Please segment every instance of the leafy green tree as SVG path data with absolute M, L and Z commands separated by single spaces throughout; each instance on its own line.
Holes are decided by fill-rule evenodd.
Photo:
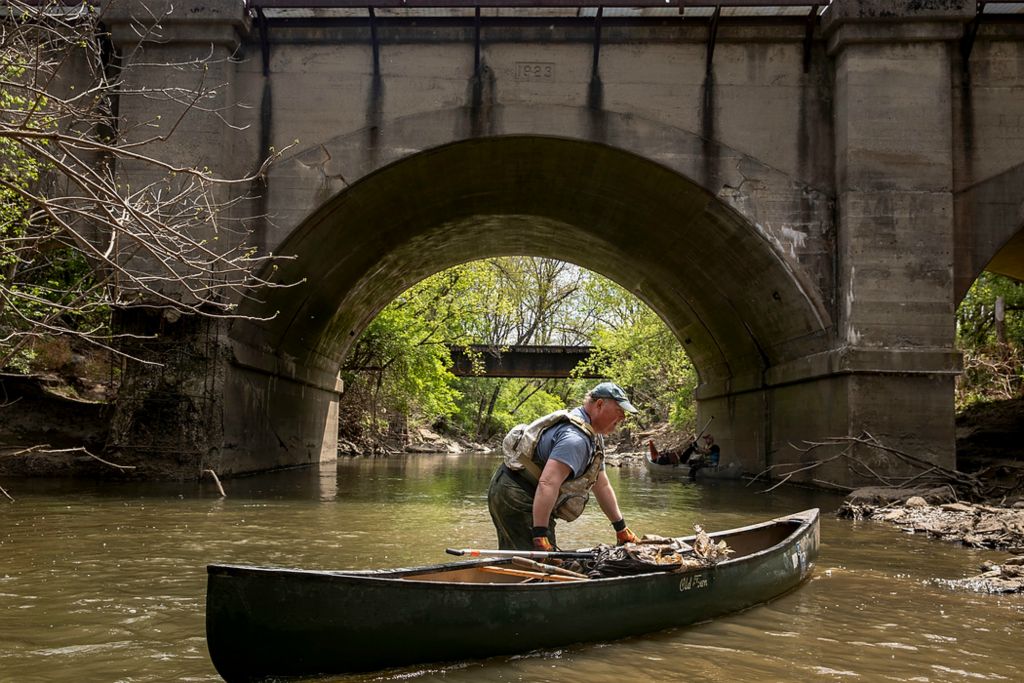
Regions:
M 406 415 L 415 422 L 432 422 L 450 417 L 457 409 L 455 401 L 459 397 L 451 371 L 450 345 L 472 343 L 471 330 L 487 307 L 487 293 L 491 288 L 492 271 L 482 261 L 454 267 L 425 279 L 396 298 L 371 323 L 360 337 L 346 361 L 347 378 L 356 391 L 369 392 L 370 399 L 368 420 L 374 432 L 380 432 L 388 423 L 388 413 Z
M 664 323 L 651 309 L 620 287 L 605 279 L 595 279 L 589 284 L 588 293 L 593 302 L 592 309 L 601 311 L 601 321 L 594 338 L 595 351 L 584 365 L 576 369 L 578 373 L 586 371 L 615 379 L 631 392 L 631 400 L 645 412 L 640 418 L 641 426 L 648 423 L 667 420 L 677 429 L 691 429 L 695 418 L 694 393 L 697 382 L 696 371 L 681 345 Z
M 958 343 L 961 349 L 979 349 L 997 343 L 995 308 L 997 299 L 1002 297 L 1006 310 L 1005 322 L 1006 330 L 1006 341 L 1019 346 L 1024 342 L 1024 287 L 1020 281 L 985 271 L 981 274 L 973 284 L 958 307 L 956 317 Z
M 503 434 L 516 424 L 531 421 L 535 418 L 566 407 L 581 394 L 583 390 L 573 391 L 574 383 L 567 380 L 471 377 L 457 379 L 456 385 L 460 392 L 459 411 L 453 418 L 460 431 L 482 442 Z
M 964 356 L 964 371 L 957 381 L 956 402 L 960 409 L 977 402 L 1016 398 L 1024 392 L 1024 372 L 1021 365 L 1024 360 L 1024 287 L 1019 281 L 984 271 L 974 283 L 957 309 L 957 343 Z M 1006 313 L 1001 330 L 996 318 L 997 302 L 1001 299 Z
M 496 272 L 494 293 L 502 303 L 483 320 L 485 327 L 479 331 L 486 343 L 497 345 L 575 345 L 585 341 L 589 325 L 585 317 L 580 316 L 576 306 L 585 284 L 592 274 L 574 265 L 554 259 L 523 257 L 504 257 L 487 261 Z
M 37 235 L 52 239 L 54 233 L 41 224 L 40 217 L 25 195 L 35 185 L 39 183 L 46 165 L 38 156 L 29 153 L 12 138 L 0 136 L 0 367 L 9 366 L 25 371 L 32 352 L 26 346 L 30 338 L 17 332 L 43 324 L 54 314 L 54 303 L 48 297 L 57 287 L 51 269 L 31 259 L 35 251 L 30 247 Z M 27 112 L 33 101 L 25 91 L 7 87 L 0 87 L 0 113 Z M 5 55 L 0 65 L 0 80 L 5 84 L 20 82 L 26 78 L 27 61 L 15 54 Z M 44 115 L 26 118 L 25 124 L 30 131 L 40 133 L 54 128 L 53 118 Z M 45 111 L 48 102 L 47 97 L 38 97 L 38 106 Z M 50 249 L 42 255 L 51 256 L 64 251 Z M 21 306 L 13 306 L 11 301 L 21 301 Z
M 559 380 L 452 377 L 447 350 L 450 346 L 480 344 L 500 349 L 516 344 L 596 344 L 596 351 L 586 368 L 623 384 L 646 411 L 641 423 L 669 420 L 682 429 L 693 423 L 693 393 L 697 375 L 680 345 L 661 320 L 639 300 L 607 279 L 566 262 L 525 257 L 504 257 L 463 264 L 425 279 L 392 302 L 363 333 L 346 362 L 350 396 L 359 395 L 368 412 L 367 421 L 378 434 L 403 415 L 417 423 L 439 423 L 484 442 L 515 425 L 575 403 L 595 380 L 579 378 Z

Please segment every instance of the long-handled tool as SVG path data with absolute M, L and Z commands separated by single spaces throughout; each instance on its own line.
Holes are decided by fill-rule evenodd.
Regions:
M 477 557 L 522 557 L 530 559 L 590 559 L 594 557 L 596 551 L 532 551 L 510 550 L 478 549 L 461 549 L 447 548 L 445 552 L 451 555 Z
M 693 441 L 695 443 L 700 439 L 703 434 L 707 429 L 714 418 L 712 414 L 709 418 L 700 431 L 695 437 Z
M 569 576 L 552 573 L 511 568 L 504 566 L 484 566 L 479 569 L 485 572 L 523 578 L 528 580 L 531 579 L 552 582 L 566 582 L 585 581 L 589 578 L 585 576 Z

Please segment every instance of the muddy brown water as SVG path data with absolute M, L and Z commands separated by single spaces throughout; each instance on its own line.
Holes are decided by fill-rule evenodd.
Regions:
M 493 538 L 485 500 L 486 484 L 497 459 L 482 455 L 419 455 L 340 461 L 336 467 L 290 471 L 226 481 L 228 498 L 220 499 L 212 485 L 113 484 L 7 479 L 3 483 L 17 501 L 0 503 L 0 680 L 4 683 L 188 681 L 219 681 L 206 651 L 204 631 L 205 564 L 220 562 L 331 569 L 403 566 L 445 561 L 444 546 L 492 546 Z M 1004 554 L 953 547 L 872 522 L 855 523 L 833 517 L 839 498 L 819 493 L 789 490 L 761 496 L 741 483 L 652 480 L 640 467 L 609 470 L 623 509 L 634 530 L 667 535 L 689 534 L 695 522 L 714 532 L 815 506 L 823 508 L 821 554 L 812 580 L 771 603 L 713 621 L 614 642 L 594 643 L 479 661 L 449 663 L 328 679 L 334 681 L 585 681 L 595 683 L 630 681 L 1024 681 L 1024 661 L 1019 644 L 1024 624 L 1024 597 L 955 593 L 934 580 L 968 577 L 983 560 L 1004 558 Z M 581 547 L 615 538 L 596 507 L 575 523 L 559 528 L 562 547 Z

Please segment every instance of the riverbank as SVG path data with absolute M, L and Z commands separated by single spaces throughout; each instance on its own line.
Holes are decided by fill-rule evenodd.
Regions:
M 947 485 L 924 488 L 868 487 L 851 492 L 837 514 L 842 518 L 858 520 L 867 519 L 969 548 L 983 548 L 1007 554 L 1000 561 L 986 561 L 975 576 L 947 583 L 954 588 L 987 593 L 1024 593 L 1024 448 L 1024 399 L 1012 399 L 972 405 L 958 414 L 956 423 L 957 469 Z
M 937 491 L 932 494 L 932 503 L 922 496 L 914 496 L 881 504 L 874 502 L 881 493 L 880 489 L 854 491 L 838 510 L 837 517 L 855 520 L 871 520 L 895 526 L 908 533 L 920 533 L 939 540 L 973 548 L 980 548 L 1004 552 L 1008 555 L 1000 561 L 986 561 L 980 568 L 980 573 L 972 577 L 946 582 L 951 588 L 990 593 L 1024 593 L 1024 499 L 1020 499 L 1008 506 L 998 506 L 960 502 L 935 502 L 948 497 L 948 492 Z

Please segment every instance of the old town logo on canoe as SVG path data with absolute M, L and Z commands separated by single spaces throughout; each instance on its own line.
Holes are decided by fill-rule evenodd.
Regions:
M 684 576 L 680 579 L 679 586 L 679 591 L 685 591 L 693 589 L 698 589 L 707 588 L 709 584 L 708 575 L 705 573 L 701 574 L 697 574 Z

